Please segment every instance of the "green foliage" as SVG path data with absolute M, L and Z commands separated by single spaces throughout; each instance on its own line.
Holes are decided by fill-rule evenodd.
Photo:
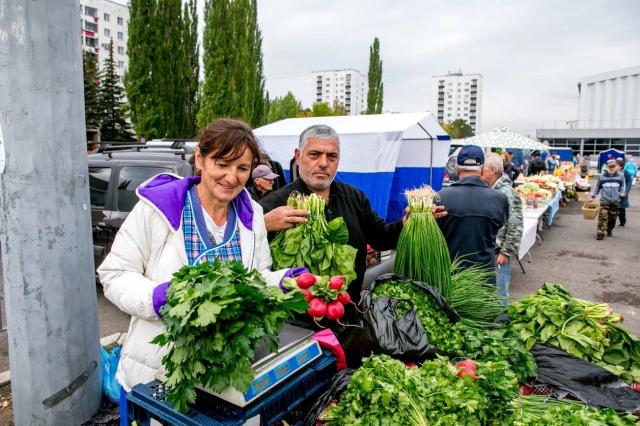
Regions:
M 370 51 L 368 75 L 367 114 L 378 114 L 382 113 L 383 101 L 382 62 L 380 55 L 380 46 L 379 39 L 375 36 L 373 43 L 370 47 Z
M 305 266 L 313 274 L 323 276 L 343 275 L 348 284 L 356 278 L 354 267 L 357 250 L 348 245 L 348 231 L 343 218 L 339 217 L 327 222 L 324 213 L 324 199 L 314 194 L 307 196 L 302 195 L 295 192 L 290 197 L 287 204 L 299 209 L 310 211 L 309 220 L 292 228 L 278 233 L 270 244 L 274 269 L 288 268 L 296 266 Z
M 114 51 L 114 44 L 112 39 L 109 45 L 108 55 L 104 63 L 104 67 L 100 75 L 100 91 L 99 102 L 102 113 L 102 117 L 100 130 L 101 134 L 101 139 L 107 141 L 132 141 L 134 138 L 129 124 L 126 118 L 127 107 L 124 101 L 124 90 L 120 84 L 120 78 L 115 69 L 115 65 L 113 57 Z
M 200 385 L 220 393 L 230 385 L 243 393 L 248 389 L 254 377 L 252 366 L 255 351 L 261 342 L 265 342 L 270 350 L 277 349 L 277 337 L 286 319 L 306 310 L 307 304 L 300 292 L 282 293 L 278 287 L 268 287 L 258 271 L 249 271 L 239 262 L 222 262 L 217 260 L 213 263 L 203 263 L 196 266 L 185 266 L 175 273 L 167 294 L 168 302 L 161 310 L 165 331 L 153 339 L 153 343 L 163 346 L 170 345 L 170 352 L 162 359 L 166 374 L 167 398 L 178 411 L 186 411 L 196 398 L 195 386 Z
M 546 283 L 534 294 L 526 297 L 511 305 L 508 310 L 512 326 L 526 342 L 529 349 L 537 340 L 558 347 L 572 355 L 589 361 L 604 368 L 628 381 L 640 381 L 640 339 L 634 336 L 621 324 L 623 316 L 611 312 L 608 304 L 598 304 L 573 298 L 570 293 L 559 284 Z
M 99 91 L 100 85 L 98 77 L 97 65 L 95 56 L 90 56 L 87 52 L 83 52 L 83 66 L 84 88 L 85 118 L 85 125 L 87 129 L 99 129 L 102 119 L 102 113 L 100 107 Z
M 639 424 L 638 419 L 632 415 L 621 415 L 610 409 L 599 409 L 591 407 L 576 401 L 568 400 L 557 400 L 546 396 L 528 395 L 514 400 L 512 404 L 515 409 L 517 420 L 516 424 L 520 426 L 545 426 L 553 424 L 567 426 L 629 426 Z
M 199 72 L 199 49 L 197 39 L 197 16 L 194 0 L 184 4 L 181 0 L 131 0 L 130 11 L 128 49 L 129 65 L 125 79 L 127 94 L 131 107 L 132 118 L 138 134 L 148 139 L 160 137 L 177 138 L 192 138 L 196 131 L 197 96 Z
M 295 97 L 293 93 L 290 90 L 285 97 L 276 97 L 271 101 L 266 122 L 270 123 L 288 118 L 292 118 L 296 117 L 301 109 L 300 102 Z
M 474 134 L 473 129 L 467 121 L 463 119 L 457 119 L 451 122 L 440 122 L 440 124 L 443 129 L 449 135 L 451 139 L 460 139 L 473 136 Z
M 503 362 L 477 363 L 477 378 L 474 382 L 469 376 L 458 378 L 456 369 L 444 358 L 424 362 L 421 367 L 409 368 L 400 362 L 385 355 L 368 357 L 354 374 L 347 388 L 342 394 L 338 403 L 330 407 L 320 418 L 327 425 L 439 425 L 444 426 L 467 425 L 505 424 L 513 418 L 513 408 L 509 403 L 517 395 L 518 387 L 514 375 Z
M 236 0 L 226 1 L 206 0 L 205 5 L 205 28 L 203 37 L 204 57 L 204 80 L 201 91 L 200 108 L 198 115 L 198 123 L 201 128 L 214 119 L 220 117 L 240 118 L 254 126 L 262 125 L 265 116 L 264 105 L 264 80 L 262 60 L 262 37 L 257 22 L 257 0 Z

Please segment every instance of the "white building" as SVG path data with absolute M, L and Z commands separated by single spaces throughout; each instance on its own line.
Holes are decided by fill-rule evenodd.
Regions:
M 333 107 L 334 99 L 344 105 L 348 115 L 358 115 L 366 111 L 366 102 L 368 87 L 367 80 L 367 76 L 354 69 L 337 70 L 317 71 L 312 73 L 315 92 L 314 102 L 324 102 Z
M 461 71 L 456 73 L 450 73 L 446 75 L 437 76 L 433 76 L 432 79 L 437 95 L 437 102 L 433 109 L 438 111 L 437 116 L 439 121 L 449 122 L 459 119 L 463 119 L 469 123 L 476 134 L 481 127 L 482 84 L 483 78 L 481 74 L 463 74 Z
M 606 129 L 617 128 L 640 128 L 640 66 L 583 77 L 578 84 L 579 95 L 578 128 Z
M 112 38 L 114 43 L 114 61 L 117 72 L 123 81 L 125 71 L 128 65 L 127 47 L 128 33 L 129 10 L 128 6 L 109 0 L 80 0 L 80 8 L 82 35 L 82 44 L 83 50 L 97 56 L 100 71 L 102 70 L 105 60 L 108 56 L 109 45 Z
M 578 108 L 578 119 L 563 122 L 553 121 L 549 124 L 544 124 L 536 133 L 538 139 L 548 141 L 551 146 L 572 148 L 575 153 L 593 154 L 613 148 L 638 156 L 640 155 L 640 66 L 583 77 L 578 84 L 579 103 Z

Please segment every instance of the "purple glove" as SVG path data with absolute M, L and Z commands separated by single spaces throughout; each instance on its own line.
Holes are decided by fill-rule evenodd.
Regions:
M 167 302 L 167 293 L 169 282 L 165 282 L 155 287 L 153 291 L 152 297 L 152 301 L 154 310 L 158 317 L 162 317 L 160 310 Z
M 308 273 L 310 272 L 307 268 L 303 267 L 294 267 L 292 268 L 291 268 L 284 274 L 283 279 L 286 278 L 293 278 L 304 273 Z M 284 293 L 288 293 L 286 292 L 290 291 L 283 287 L 282 280 L 279 284 L 280 288 L 283 292 Z M 166 299 L 165 302 L 166 304 Z

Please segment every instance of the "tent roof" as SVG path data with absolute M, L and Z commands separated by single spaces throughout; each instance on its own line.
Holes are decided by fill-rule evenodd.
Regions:
M 470 144 L 476 145 L 485 148 L 521 149 L 540 150 L 548 150 L 550 147 L 533 139 L 526 137 L 514 132 L 507 128 L 503 127 L 499 127 L 485 133 L 471 137 L 452 141 L 453 144 L 465 145 Z
M 331 126 L 339 135 L 396 132 L 403 132 L 419 123 L 435 138 L 446 135 L 431 112 L 421 112 L 419 113 L 403 113 L 368 115 L 315 117 L 293 118 L 283 120 L 255 129 L 254 133 L 259 137 L 266 136 L 286 136 L 293 135 L 298 137 L 303 130 L 312 125 L 321 124 Z

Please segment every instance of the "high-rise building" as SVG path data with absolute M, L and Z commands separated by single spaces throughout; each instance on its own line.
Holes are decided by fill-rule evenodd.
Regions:
M 481 74 L 464 74 L 460 71 L 440 76 L 433 76 L 432 80 L 436 90 L 437 96 L 437 102 L 433 109 L 437 111 L 437 117 L 439 121 L 451 122 L 457 119 L 463 119 L 468 122 L 473 129 L 477 134 L 481 126 L 481 117 L 482 83 L 483 78 Z
M 81 33 L 83 50 L 96 57 L 100 71 L 102 70 L 105 60 L 108 56 L 109 45 L 112 38 L 114 43 L 114 63 L 118 74 L 123 82 L 125 71 L 128 65 L 127 47 L 128 33 L 129 10 L 128 6 L 111 0 L 80 0 Z
M 367 76 L 354 69 L 343 69 L 341 70 L 335 70 L 319 71 L 313 72 L 313 81 L 316 95 L 313 102 L 323 102 L 332 107 L 335 99 L 344 106 L 348 115 L 357 115 L 365 112 L 366 108 L 367 84 Z

